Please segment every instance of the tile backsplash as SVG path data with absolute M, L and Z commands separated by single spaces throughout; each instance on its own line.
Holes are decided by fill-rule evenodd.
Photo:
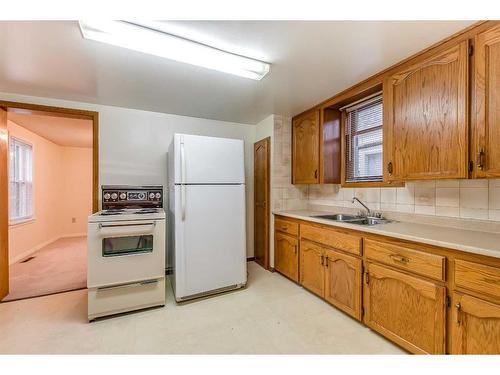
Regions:
M 306 209 L 308 205 L 308 186 L 304 185 L 291 185 L 291 117 L 276 115 L 274 117 L 273 143 L 272 148 L 272 166 L 271 189 L 272 209 L 277 211 L 282 210 Z
M 489 180 L 445 180 L 408 182 L 404 187 L 390 188 L 342 188 L 338 185 L 310 185 L 308 189 L 308 203 L 329 206 L 356 207 L 362 208 L 357 203 L 351 204 L 352 197 L 356 196 L 363 201 L 371 208 L 375 210 L 389 211 L 438 216 L 500 221 L 500 179 L 493 179 Z
M 452 180 L 419 181 L 406 183 L 404 187 L 384 188 L 342 188 L 338 185 L 291 185 L 291 117 L 275 115 L 274 120 L 273 143 L 272 148 L 273 152 L 271 188 L 272 192 L 272 208 L 276 211 L 283 210 L 304 209 L 311 205 L 334 206 L 363 208 L 356 203 L 352 205 L 351 200 L 355 196 L 367 203 L 370 208 L 377 210 L 426 215 L 461 218 L 500 221 L 500 179 Z

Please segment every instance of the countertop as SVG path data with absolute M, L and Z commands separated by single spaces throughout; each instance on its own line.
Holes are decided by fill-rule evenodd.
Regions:
M 304 210 L 291 210 L 287 211 L 279 211 L 273 212 L 274 214 L 327 225 L 334 227 L 346 228 L 362 232 L 370 233 L 392 237 L 461 251 L 471 253 L 500 258 L 500 233 L 485 232 L 472 230 L 467 230 L 450 227 L 417 223 L 405 222 L 393 222 L 371 226 L 366 226 L 333 221 L 312 217 L 315 215 L 324 215 L 328 213 L 324 211 Z

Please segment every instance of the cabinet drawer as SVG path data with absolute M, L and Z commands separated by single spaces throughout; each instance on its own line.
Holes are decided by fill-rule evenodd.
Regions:
M 455 262 L 455 286 L 462 287 L 471 290 L 500 298 L 500 268 L 480 264 L 457 259 Z
M 275 221 L 275 230 L 290 234 L 296 236 L 298 236 L 298 223 L 286 220 L 280 218 L 276 218 Z
M 445 280 L 445 257 L 420 251 L 398 245 L 367 239 L 365 239 L 365 253 L 367 258 L 417 274 L 443 281 Z
M 327 228 L 305 225 L 301 225 L 301 237 L 341 250 L 354 254 L 359 255 L 361 254 L 361 247 L 362 241 L 361 237 L 343 233 Z

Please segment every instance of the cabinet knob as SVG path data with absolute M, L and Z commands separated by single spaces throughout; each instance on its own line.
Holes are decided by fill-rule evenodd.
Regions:
M 389 174 L 392 174 L 393 172 L 393 166 L 392 162 L 389 162 L 387 165 L 387 170 Z
M 318 170 L 316 169 L 314 173 L 314 178 L 317 178 L 318 176 Z

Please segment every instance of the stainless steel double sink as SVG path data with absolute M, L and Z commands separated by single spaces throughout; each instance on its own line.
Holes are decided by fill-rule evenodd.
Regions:
M 362 216 L 346 214 L 330 214 L 326 215 L 315 215 L 311 217 L 317 218 L 339 222 L 342 222 L 359 225 L 369 226 L 388 223 L 390 222 L 389 220 L 382 218 L 366 216 Z

